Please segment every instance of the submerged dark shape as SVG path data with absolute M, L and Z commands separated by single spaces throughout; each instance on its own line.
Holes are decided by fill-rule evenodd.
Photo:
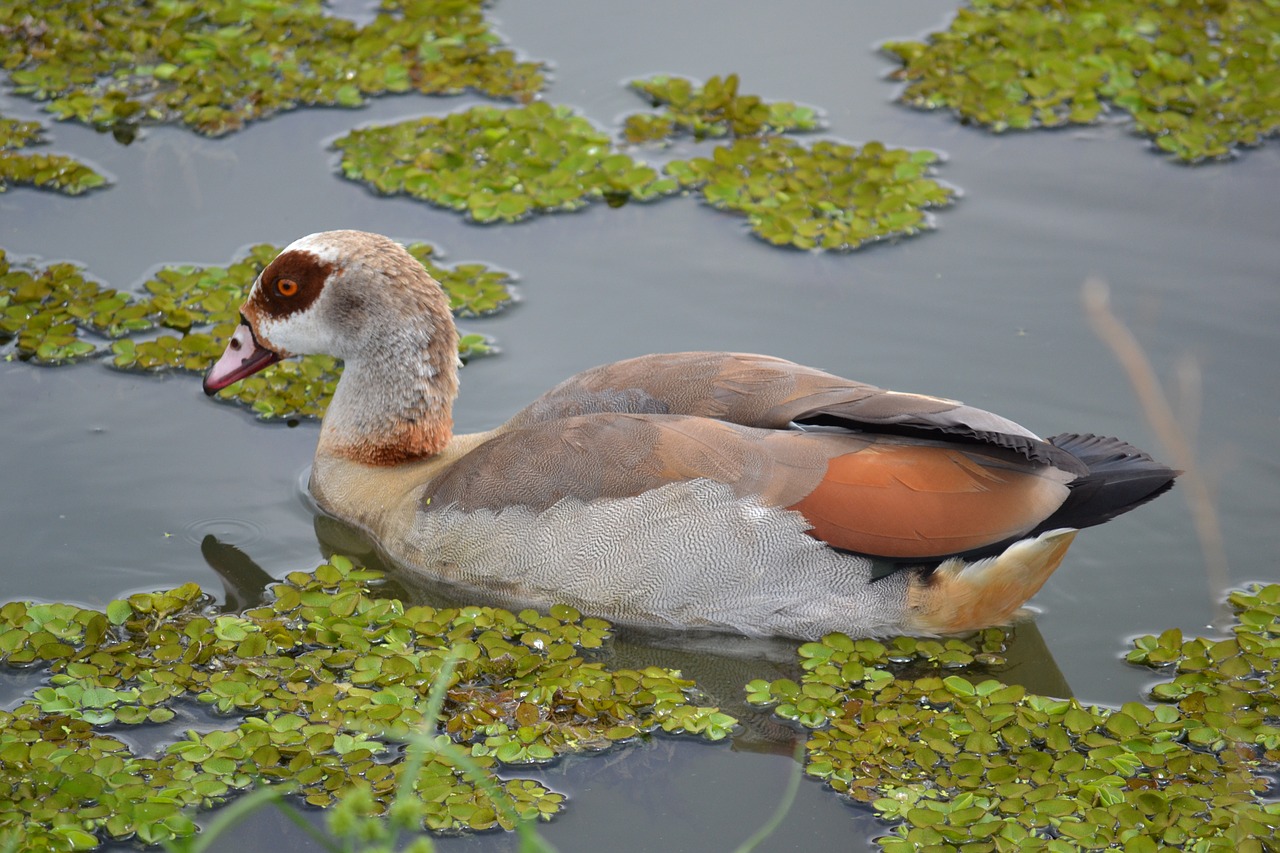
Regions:
M 1107 520 L 1168 490 L 1177 473 L 1120 440 L 1069 434 L 1045 440 L 1006 418 L 944 398 L 890 391 L 768 356 L 706 352 L 651 355 L 598 367 L 564 381 L 496 430 L 454 436 L 450 411 L 457 392 L 457 333 L 442 289 L 413 257 L 387 237 L 337 230 L 303 237 L 284 250 L 254 282 L 228 352 L 206 376 L 206 389 L 223 388 L 279 355 L 322 352 L 344 360 L 345 370 L 322 426 L 310 487 L 321 509 L 368 532 L 395 562 L 462 587 L 494 589 L 535 606 L 561 602 L 624 624 L 704 628 L 811 638 L 836 630 L 863 635 L 962 631 L 1009 620 L 1057 568 L 1078 528 Z

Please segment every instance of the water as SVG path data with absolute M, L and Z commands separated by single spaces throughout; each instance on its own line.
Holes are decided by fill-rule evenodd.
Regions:
M 463 325 L 498 338 L 504 355 L 467 366 L 455 419 L 460 432 L 491 428 L 574 370 L 647 352 L 703 348 L 768 352 L 897 389 L 942 394 L 1004 414 L 1043 434 L 1082 430 L 1119 435 L 1163 457 L 1124 376 L 1083 317 L 1080 285 L 1091 274 L 1109 280 L 1115 310 L 1131 326 L 1163 380 L 1172 385 L 1180 360 L 1193 359 L 1202 379 L 1196 445 L 1216 488 L 1233 583 L 1280 579 L 1280 370 L 1280 261 L 1273 199 L 1280 184 L 1280 146 L 1273 144 L 1228 163 L 1189 168 L 1169 163 L 1116 123 L 1080 130 L 994 136 L 891 103 L 890 65 L 870 45 L 939 26 L 953 7 L 948 3 L 730 2 L 677 3 L 607 4 L 560 0 L 525 5 L 507 0 L 492 9 L 501 33 L 526 55 L 555 63 L 547 100 L 572 104 L 603 126 L 644 105 L 619 83 L 660 71 L 702 78 L 737 70 L 745 91 L 821 106 L 836 138 L 942 150 L 949 156 L 939 175 L 964 191 L 955 207 L 937 213 L 937 232 L 841 257 L 777 250 L 747 237 L 739 220 L 685 199 L 546 217 L 521 225 L 480 228 L 414 201 L 380 198 L 337 177 L 326 142 L 355 125 L 462 108 L 475 99 L 387 98 L 362 111 L 318 110 L 286 114 L 219 141 L 158 127 L 127 149 L 83 127 L 55 124 L 52 149 L 87 157 L 117 179 L 112 189 L 75 200 L 18 188 L 0 195 L 0 245 L 15 255 L 76 260 L 111 286 L 136 289 L 157 265 L 176 262 L 224 264 L 253 242 L 284 243 L 311 231 L 350 226 L 438 244 L 452 261 L 479 260 L 518 272 L 522 302 L 496 317 Z M 0 362 L 2 599 L 70 600 L 96 607 L 119 595 L 192 581 L 221 589 L 198 544 L 208 532 L 238 546 L 273 575 L 316 566 L 322 553 L 300 488 L 318 430 L 255 423 L 244 411 L 204 400 L 196 378 L 123 375 L 96 364 L 50 369 Z M 1117 703 L 1139 698 L 1152 677 L 1119 661 L 1129 636 L 1173 627 L 1204 633 L 1215 616 L 1184 494 L 1179 491 L 1079 538 L 1063 566 L 1034 601 L 1044 653 L 1027 670 L 1089 701 Z M 543 778 L 570 796 L 569 807 L 544 832 L 560 849 L 730 849 L 766 818 L 790 774 L 791 733 L 763 716 L 731 748 L 671 740 L 563 763 Z M 807 779 L 770 851 L 857 845 L 878 831 L 874 821 Z M 786 663 L 649 646 L 635 659 L 680 666 L 732 706 L 739 686 Z M 445 842 L 448 849 L 511 849 L 511 837 L 487 835 Z M 0 111 L 19 118 L 38 115 L 27 101 L 0 95 Z M 245 827 L 245 833 L 276 832 L 270 816 Z M 314 850 L 301 836 L 281 842 L 281 849 Z

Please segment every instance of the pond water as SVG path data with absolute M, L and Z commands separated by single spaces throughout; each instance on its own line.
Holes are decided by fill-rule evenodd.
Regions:
M 1273 143 L 1230 162 L 1191 168 L 1173 165 L 1117 122 L 1081 130 L 995 136 L 895 104 L 875 43 L 944 26 L 953 3 L 719 0 L 622 3 L 504 0 L 492 10 L 500 32 L 525 55 L 554 64 L 546 100 L 571 104 L 603 127 L 645 105 L 620 83 L 657 72 L 706 77 L 737 71 L 745 91 L 821 107 L 836 138 L 945 151 L 940 177 L 963 191 L 957 205 L 937 213 L 936 232 L 842 256 L 778 250 L 748 237 L 740 220 L 685 199 L 544 217 L 515 226 L 477 227 L 418 202 L 381 198 L 337 177 L 328 141 L 357 125 L 460 109 L 476 99 L 386 98 L 361 111 L 315 110 L 286 114 L 219 141 L 158 127 L 127 148 L 78 125 L 54 125 L 52 148 L 88 159 L 114 177 L 113 187 L 76 200 L 19 188 L 0 195 L 0 244 L 14 256 L 75 260 L 110 286 L 135 290 L 156 266 L 176 262 L 225 264 L 254 242 L 286 243 L 313 230 L 359 228 L 438 245 L 450 261 L 479 260 L 519 274 L 521 303 L 494 317 L 462 324 L 497 339 L 503 353 L 468 365 L 454 419 L 460 432 L 492 428 L 563 377 L 586 367 L 647 352 L 712 348 L 766 352 L 893 388 L 939 394 L 1004 414 L 1043 434 L 1076 431 L 1119 435 L 1167 460 L 1116 361 L 1091 330 L 1081 306 L 1081 282 L 1093 275 L 1109 281 L 1115 311 L 1128 322 L 1167 386 L 1188 363 L 1199 374 L 1194 439 L 1220 512 L 1232 584 L 1280 578 L 1280 251 L 1275 214 L 1280 182 L 1280 147 Z M 0 534 L 5 544 L 0 599 L 66 600 L 94 607 L 126 594 L 194 581 L 215 592 L 222 588 L 199 546 L 208 533 L 239 548 L 272 576 L 315 566 L 323 555 L 302 490 L 318 427 L 257 423 L 243 410 L 207 401 L 193 376 L 138 376 L 91 364 L 49 369 L 0 361 Z M 543 831 L 560 850 L 727 850 L 746 838 L 774 808 L 792 770 L 792 731 L 741 706 L 741 684 L 786 670 L 791 646 L 726 642 L 722 649 L 683 648 L 673 637 L 618 642 L 620 659 L 680 667 L 748 725 L 732 747 L 673 738 L 562 762 L 536 776 L 569 796 L 568 809 Z M 1177 626 L 1192 634 L 1210 631 L 1217 612 L 1182 488 L 1117 522 L 1084 533 L 1034 604 L 1039 613 L 1018 641 L 1033 648 L 1019 678 L 1036 688 L 1112 705 L 1142 697 L 1153 676 L 1120 660 L 1131 636 Z M 762 850 L 862 848 L 883 826 L 808 780 L 785 822 Z M 514 837 L 493 834 L 444 841 L 443 849 L 513 849 Z M 285 831 L 282 817 L 265 814 L 246 825 L 240 843 Z M 32 103 L 3 94 L 0 112 L 24 119 L 40 115 Z M 281 851 L 319 849 L 293 831 L 275 846 Z M 25 679 L 6 675 L 0 690 L 26 689 Z

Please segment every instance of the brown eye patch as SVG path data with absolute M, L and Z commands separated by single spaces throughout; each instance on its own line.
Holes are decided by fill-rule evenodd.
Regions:
M 258 312 L 276 318 L 283 318 L 306 309 L 318 298 L 325 282 L 337 267 L 334 263 L 324 261 L 308 251 L 293 250 L 282 253 L 265 268 L 261 276 L 262 286 L 258 288 L 251 302 Z

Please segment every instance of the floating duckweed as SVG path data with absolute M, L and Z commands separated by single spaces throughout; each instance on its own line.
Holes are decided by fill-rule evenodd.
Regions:
M 1256 146 L 1280 128 L 1280 66 L 1274 59 L 1275 32 L 1280 31 L 1280 7 L 1274 3 L 1232 0 L 1216 3 L 1184 3 L 1155 0 L 1096 0 L 1067 4 L 1049 4 L 1027 0 L 976 0 L 959 11 L 948 30 L 932 34 L 927 42 L 891 42 L 883 47 L 904 64 L 893 76 L 908 82 L 899 99 L 923 109 L 947 108 L 994 131 L 1095 123 L 1106 113 L 1105 101 L 1131 113 L 1140 132 L 1154 138 L 1156 146 L 1186 163 L 1229 156 L 1236 146 Z
M 729 136 L 742 137 L 766 134 L 817 130 L 823 125 L 815 109 L 788 102 L 765 102 L 757 96 L 738 94 L 739 75 L 731 74 L 723 78 L 713 77 L 700 87 L 686 78 L 660 75 L 630 82 L 629 86 L 664 112 L 657 114 L 634 114 L 625 118 L 623 136 L 627 142 L 636 143 L 668 140 L 679 135 L 691 135 L 698 139 Z
M 1233 639 L 1184 641 L 1178 630 L 1138 640 L 1128 660 L 1157 667 L 1177 667 L 1177 677 L 1153 689 L 1154 708 L 1134 701 L 1113 710 L 1030 694 L 1024 688 L 987 678 L 944 673 L 949 654 L 979 660 L 1001 652 L 994 633 L 985 631 L 980 643 L 903 639 L 882 643 L 834 634 L 800 647 L 802 680 L 752 681 L 746 688 L 749 703 L 773 706 L 775 714 L 815 730 L 808 741 L 806 772 L 897 824 L 879 843 L 887 851 L 934 849 L 996 850 L 1118 848 L 1140 850 L 1176 847 L 1198 850 L 1264 850 L 1280 829 L 1280 803 L 1261 799 L 1269 788 L 1264 776 L 1280 766 L 1280 703 L 1275 662 L 1280 656 L 1280 584 L 1239 592 L 1230 597 L 1239 621 Z
M 681 135 L 738 137 L 732 144 L 717 147 L 712 157 L 669 162 L 663 178 L 654 168 L 612 148 L 608 137 L 567 107 L 537 103 L 518 108 L 476 107 L 453 114 L 356 130 L 336 141 L 346 178 L 365 182 L 383 194 L 404 193 L 465 214 L 476 222 L 516 222 L 540 213 L 578 209 L 598 199 L 616 207 L 630 200 L 648 201 L 686 189 L 699 189 L 712 207 L 743 211 L 754 233 L 771 244 L 847 252 L 869 241 L 933 228 L 925 210 L 950 204 L 953 193 L 928 176 L 938 157 L 927 151 L 908 152 L 873 142 L 861 148 L 823 141 L 807 147 L 769 133 L 817 129 L 819 122 L 813 110 L 788 103 L 766 104 L 754 96 L 738 95 L 736 74 L 697 87 L 682 78 L 658 77 L 632 85 L 669 109 L 664 115 L 632 115 L 623 134 L 633 142 Z
M 1238 619 L 1233 638 L 1217 640 L 1199 638 L 1185 639 L 1176 628 L 1158 635 L 1139 638 L 1127 656 L 1129 662 L 1176 673 L 1171 681 L 1155 685 L 1149 695 L 1158 702 L 1173 703 L 1187 720 L 1187 740 L 1210 750 L 1255 750 L 1264 762 L 1280 763 L 1280 673 L 1275 662 L 1280 659 L 1280 585 L 1267 585 L 1233 593 L 1229 599 Z
M 373 597 L 369 583 L 379 575 L 338 556 L 312 573 L 294 572 L 273 587 L 271 602 L 240 614 L 219 614 L 196 584 L 111 602 L 103 612 L 62 604 L 10 602 L 0 607 L 0 660 L 12 666 L 44 666 L 50 678 L 12 711 L 0 711 L 0 824 L 23 849 L 87 850 L 103 840 L 130 838 L 152 844 L 196 831 L 184 809 L 215 806 L 263 782 L 290 781 L 302 802 L 326 808 L 356 789 L 374 814 L 385 812 L 407 764 L 388 744 L 424 728 L 463 746 L 479 766 L 543 763 L 568 752 L 600 749 L 656 731 L 692 733 L 713 740 L 724 739 L 736 722 L 716 709 L 690 704 L 693 683 L 659 667 L 614 671 L 582 659 L 582 651 L 601 647 L 609 635 L 609 624 L 560 606 L 549 614 L 478 607 L 439 609 Z M 511 828 L 512 818 L 548 818 L 561 809 L 563 797 L 528 779 L 475 784 L 442 752 L 428 754 L 416 777 L 416 825 L 435 830 Z M 195 701 L 230 719 L 224 729 L 187 733 L 154 758 L 142 758 L 101 728 L 168 722 L 176 705 Z M 439 719 L 424 720 L 425 697 L 448 656 L 458 658 Z M 495 807 L 484 788 L 493 787 L 511 800 L 515 811 Z
M 0 249 L 0 342 L 12 340 L 19 357 L 44 364 L 62 364 L 95 354 L 97 346 L 79 337 L 82 328 L 112 337 L 152 327 L 153 323 L 147 310 L 136 305 L 128 295 L 102 286 L 86 278 L 75 265 L 59 262 L 34 271 L 11 267 L 4 249 Z
M 875 141 L 861 147 L 821 140 L 808 147 L 781 137 L 741 138 L 729 145 L 716 147 L 712 157 L 670 162 L 665 170 L 687 188 L 699 188 L 710 206 L 744 213 L 754 234 L 769 243 L 807 249 L 849 251 L 869 241 L 896 235 L 909 235 L 932 227 L 925 210 L 950 204 L 953 192 L 927 176 L 938 157 L 931 152 L 887 148 Z
M 44 102 L 49 113 L 110 129 L 127 141 L 139 124 L 179 122 L 207 135 L 238 131 L 246 122 L 308 104 L 359 107 L 367 96 L 412 90 L 428 94 L 455 94 L 470 89 L 492 97 L 529 101 L 545 84 L 540 64 L 518 61 L 511 51 L 500 46 L 483 15 L 483 0 L 383 0 L 375 18 L 364 27 L 326 13 L 320 0 L 286 4 L 222 0 L 179 0 L 158 4 L 121 4 L 97 0 L 0 6 L 0 29 L 7 47 L 5 66 L 16 92 Z
M 647 201 L 676 191 L 675 180 L 661 178 L 653 168 L 612 149 L 609 137 L 567 107 L 537 102 L 521 108 L 502 109 L 480 106 L 448 115 L 355 130 L 336 141 L 345 177 L 367 183 L 382 193 L 405 193 L 445 208 L 464 212 L 476 222 L 518 221 L 543 212 L 574 210 L 601 199 L 615 206 L 630 200 Z
M 252 247 L 245 257 L 225 267 L 176 266 L 163 268 L 144 284 L 144 299 L 94 284 L 72 264 L 53 264 L 35 271 L 11 269 L 4 251 L 0 249 L 0 342 L 13 339 L 18 357 L 44 364 L 61 364 L 96 354 L 100 347 L 82 337 L 84 329 L 112 339 L 109 364 L 119 369 L 148 371 L 175 370 L 203 373 L 218 359 L 238 320 L 238 311 L 247 290 L 262 269 L 281 251 L 278 247 L 265 244 Z M 341 373 L 340 363 L 330 356 L 312 355 L 278 364 L 219 393 L 221 397 L 247 404 L 262 417 L 321 417 Z M 434 261 L 435 249 L 426 243 L 413 243 L 406 247 L 444 287 L 456 315 L 476 317 L 498 312 L 512 300 L 510 275 L 473 262 L 447 267 Z M 483 335 L 467 334 L 459 338 L 459 356 L 465 360 L 491 353 L 494 347 Z M 154 330 L 160 327 L 178 334 L 162 333 L 146 341 L 122 336 L 130 333 Z
M 39 123 L 18 121 L 0 116 L 0 192 L 4 192 L 9 184 L 23 184 L 73 195 L 77 195 L 106 184 L 106 178 L 73 158 L 61 155 L 20 153 L 21 149 L 43 141 L 43 128 Z
M 252 246 L 245 256 L 226 266 L 202 267 L 190 265 L 164 267 L 143 285 L 149 304 L 158 315 L 161 326 L 183 332 L 189 331 L 193 326 L 233 322 L 238 321 L 238 311 L 248 289 L 261 271 L 280 252 L 280 248 L 267 243 Z

